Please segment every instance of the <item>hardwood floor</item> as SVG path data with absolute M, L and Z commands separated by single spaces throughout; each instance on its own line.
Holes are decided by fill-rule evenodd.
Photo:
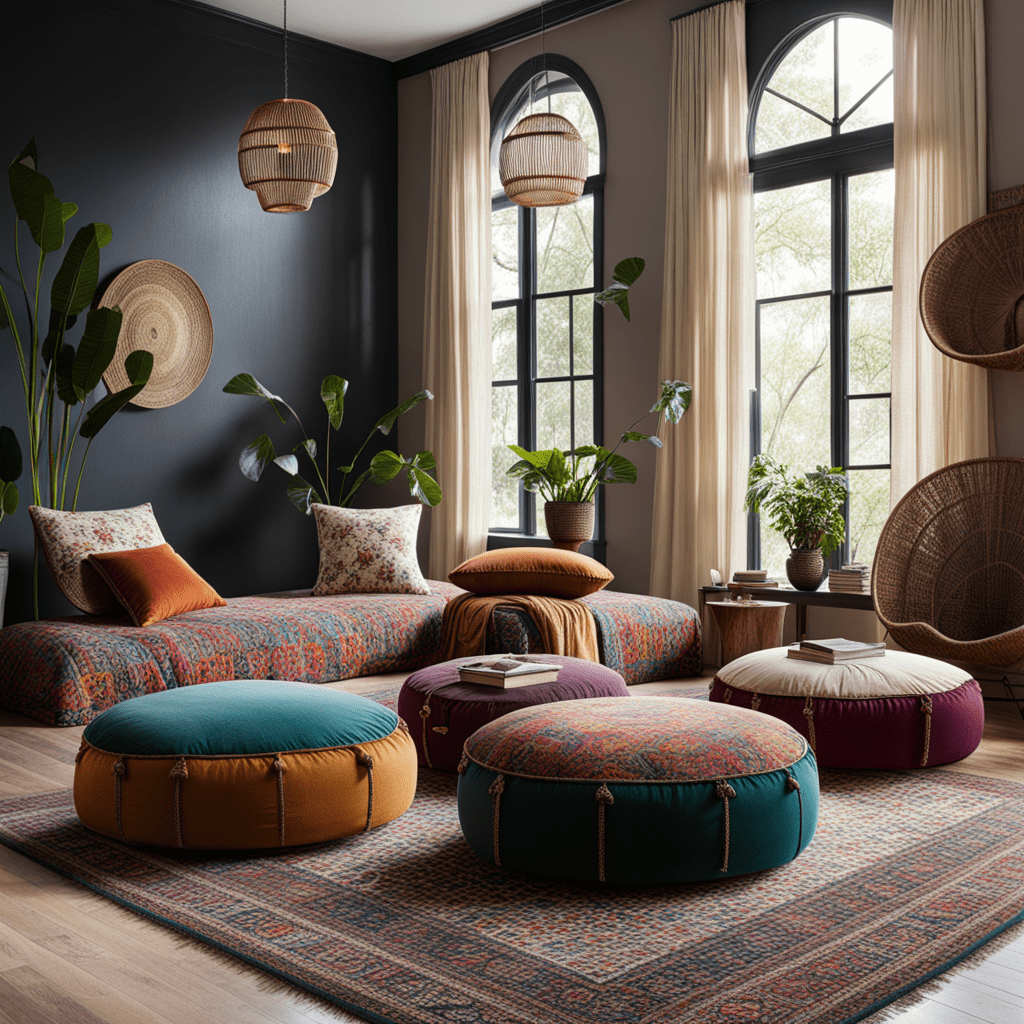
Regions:
M 143 918 L 0 846 L 0 1024 L 327 1024 L 360 1020 L 235 960 Z M 903 1024 L 1019 1024 L 1024 1021 L 1024 926 L 1017 926 L 955 967 L 867 1020 Z M 70 788 L 82 728 L 55 729 L 13 714 L 0 713 L 0 798 Z M 1024 722 L 1012 704 L 988 702 L 985 736 L 980 748 L 967 760 L 943 769 L 1024 782 Z M 351 692 L 368 693 L 402 681 L 404 675 L 368 677 L 329 685 Z M 706 686 L 706 679 L 650 683 L 631 688 L 635 695 Z

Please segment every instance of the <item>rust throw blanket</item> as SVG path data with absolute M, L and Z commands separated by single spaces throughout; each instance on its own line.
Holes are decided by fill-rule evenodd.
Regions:
M 581 601 L 531 595 L 509 595 L 483 596 L 463 594 L 448 602 L 444 609 L 442 629 L 442 660 L 485 654 L 487 628 L 494 610 L 499 607 L 511 607 L 524 610 L 530 615 L 541 636 L 545 653 L 563 655 L 598 662 L 600 658 L 595 620 L 589 607 Z

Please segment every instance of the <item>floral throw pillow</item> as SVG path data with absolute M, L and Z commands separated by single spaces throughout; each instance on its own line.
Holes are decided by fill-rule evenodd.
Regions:
M 66 512 L 30 505 L 29 512 L 52 577 L 69 601 L 88 614 L 98 615 L 121 610 L 118 600 L 96 570 L 88 563 L 88 555 L 153 547 L 165 543 L 150 503 L 129 509 L 91 512 Z
M 323 596 L 350 593 L 400 593 L 429 594 L 430 590 L 420 570 L 415 546 L 422 508 L 419 504 L 383 509 L 353 509 L 314 504 L 312 510 L 316 519 L 320 554 L 319 574 L 312 596 Z

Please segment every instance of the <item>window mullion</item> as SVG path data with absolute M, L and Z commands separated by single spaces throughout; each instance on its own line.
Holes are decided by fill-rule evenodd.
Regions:
M 832 181 L 832 282 L 831 313 L 831 393 L 832 397 L 831 436 L 832 465 L 846 467 L 849 456 L 849 417 L 846 396 L 848 383 L 849 206 L 848 175 L 836 174 Z M 847 496 L 843 511 L 847 537 L 838 551 L 832 555 L 832 566 L 838 569 L 848 557 L 849 500 Z
M 529 450 L 534 450 L 533 362 L 531 358 L 533 327 L 532 279 L 533 253 L 533 210 L 520 207 L 519 212 L 519 287 L 520 295 L 518 323 L 518 346 L 517 361 L 518 377 L 519 445 Z M 520 531 L 530 536 L 536 532 L 536 516 L 534 495 L 521 487 L 519 491 Z

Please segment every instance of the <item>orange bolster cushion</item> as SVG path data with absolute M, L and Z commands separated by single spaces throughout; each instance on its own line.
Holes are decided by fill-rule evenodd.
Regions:
M 527 594 L 567 599 L 576 599 L 599 591 L 614 579 L 613 573 L 595 559 L 571 551 L 542 547 L 513 547 L 488 551 L 464 562 L 449 574 L 450 582 L 477 595 Z
M 180 557 L 167 543 L 157 546 L 117 552 L 90 554 L 89 561 L 109 587 L 118 601 L 128 612 L 136 626 L 145 627 L 182 613 L 208 608 L 226 606 L 227 602 Z

